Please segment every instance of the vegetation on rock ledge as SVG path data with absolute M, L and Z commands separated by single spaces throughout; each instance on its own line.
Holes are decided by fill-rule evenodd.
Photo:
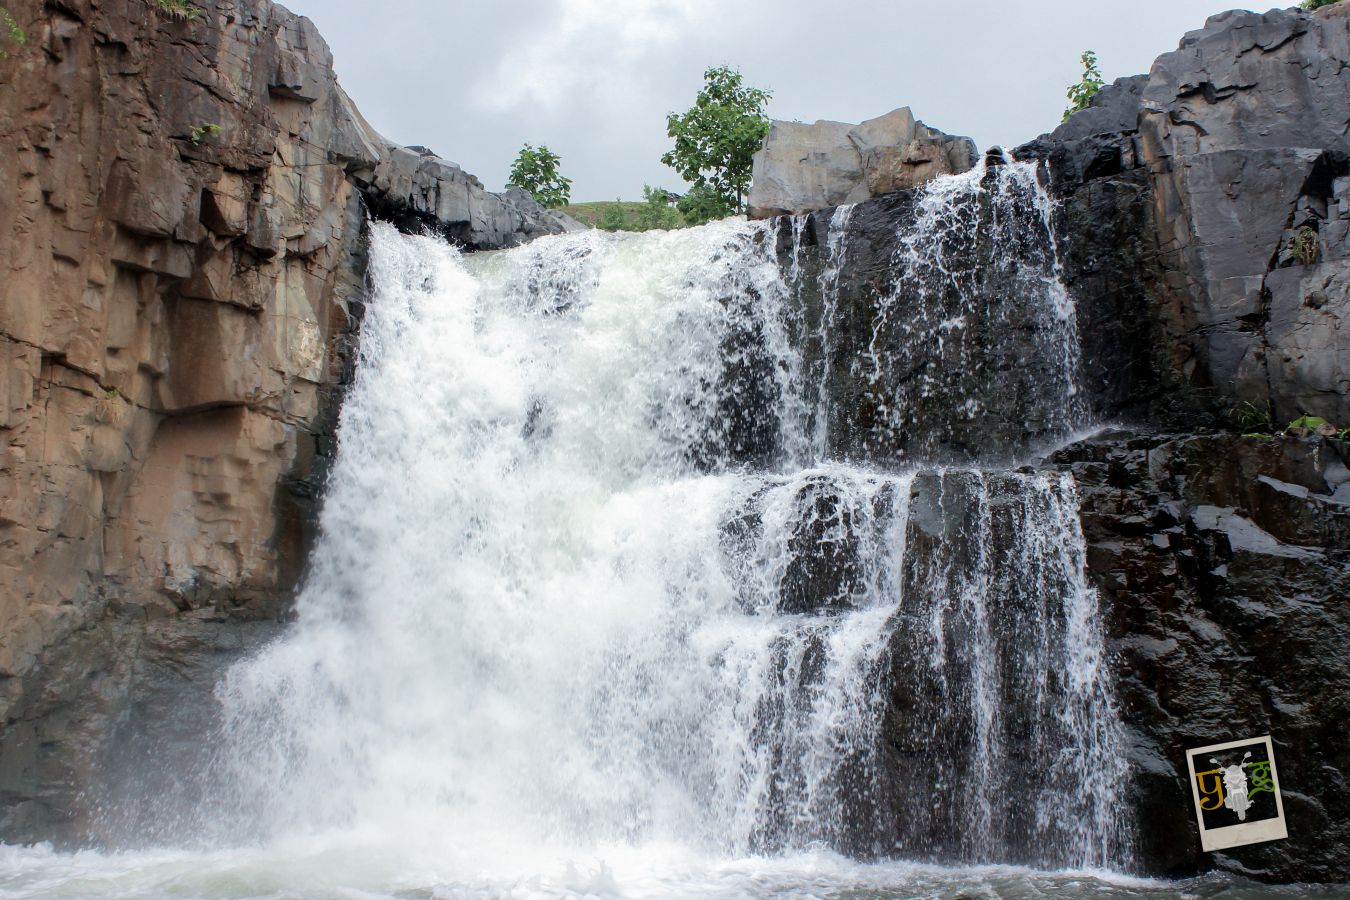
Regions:
M 201 9 L 193 5 L 186 0 L 155 0 L 156 4 L 160 10 L 175 18 L 182 19 L 194 19 L 201 13 Z
M 193 127 L 189 136 L 189 141 L 194 145 L 199 145 L 205 137 L 218 135 L 221 131 L 221 126 L 213 123 L 207 123 L 205 124 Z
M 1304 226 L 1296 232 L 1291 248 L 1294 258 L 1302 265 L 1307 266 L 1317 262 L 1320 255 L 1320 250 L 1317 230 L 1308 226 Z
M 571 180 L 560 174 L 560 157 L 545 145 L 534 147 L 527 142 L 519 153 L 511 168 L 507 183 L 509 187 L 519 187 L 530 193 L 536 201 L 546 208 L 556 208 L 566 206 L 570 200 Z
M 1070 104 L 1063 114 L 1062 121 L 1066 120 L 1075 113 L 1087 107 L 1104 85 L 1095 51 L 1088 50 L 1081 55 L 1080 60 L 1085 68 L 1080 81 L 1066 91 Z
M 17 44 L 22 44 L 26 42 L 26 33 L 18 24 L 6 7 L 0 7 L 0 36 L 5 37 Z M 8 52 L 0 47 L 0 59 L 8 58 Z

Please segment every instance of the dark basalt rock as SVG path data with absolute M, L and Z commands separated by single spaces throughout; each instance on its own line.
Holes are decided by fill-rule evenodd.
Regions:
M 1350 704 L 1350 508 L 1345 502 L 1347 444 L 1314 438 L 1246 438 L 1228 435 L 1141 436 L 1115 431 L 1071 446 L 1052 455 L 1047 464 L 1072 472 L 1079 486 L 1089 571 L 1102 595 L 1119 678 L 1117 695 L 1130 736 L 1129 756 L 1135 771 L 1130 793 L 1138 824 L 1139 860 L 1147 872 L 1172 875 L 1190 874 L 1213 866 L 1274 881 L 1344 881 L 1350 840 L 1350 752 L 1343 735 Z M 1183 750 L 1221 740 L 1272 734 L 1283 785 L 1289 840 L 1200 854 Z
M 1180 49 L 1159 58 L 1150 74 L 1114 83 L 1056 131 L 1016 150 L 1017 157 L 1044 160 L 1051 188 L 1062 201 L 1060 233 L 1070 281 L 1079 300 L 1101 309 L 1103 329 L 1084 327 L 1085 339 L 1103 338 L 1086 352 L 1091 378 L 1108 378 L 1119 363 L 1127 374 L 1116 382 L 1122 410 L 1133 413 L 1143 401 L 1154 421 L 1182 431 L 1204 421 L 1231 422 L 1238 406 L 1257 409 L 1279 424 L 1306 413 L 1350 422 L 1346 349 L 1338 334 L 1348 310 L 1350 191 L 1345 122 L 1350 113 L 1350 75 L 1342 63 L 1350 49 L 1350 10 L 1338 5 L 1313 14 L 1297 10 L 1222 13 L 1183 39 Z
M 1350 5 L 1312 14 L 1292 10 L 1218 15 L 1143 76 L 1120 80 L 1054 132 L 1013 151 L 1015 158 L 1040 162 L 1043 181 L 1055 199 L 1059 259 L 1077 307 L 1083 378 L 1092 419 L 1134 422 L 1140 429 L 1108 432 L 1054 454 L 1045 465 L 1072 472 L 1080 485 L 1088 569 L 1105 602 L 1135 780 L 1129 790 L 1138 825 L 1136 863 L 1143 872 L 1178 875 L 1216 867 L 1273 881 L 1350 880 L 1350 811 L 1344 798 L 1350 759 L 1342 735 L 1350 698 L 1350 511 L 1344 443 L 1329 440 L 1251 437 L 1194 431 L 1268 428 L 1307 413 L 1350 425 L 1350 353 L 1341 323 L 1350 302 L 1346 264 L 1350 203 L 1344 124 L 1349 116 Z M 1273 735 L 1288 800 L 1289 840 L 1208 855 L 1199 852 L 1182 752 L 1187 747 L 1266 732 Z M 914 208 L 915 194 L 903 192 L 861 204 L 853 210 L 836 314 L 847 362 L 833 377 L 852 421 L 834 446 L 859 457 L 887 462 L 908 456 L 903 434 L 875 432 L 866 391 L 848 391 L 850 364 L 874 319 L 891 279 L 892 237 Z M 889 778 L 906 779 L 931 734 L 905 731 L 927 688 L 893 695 L 888 711 L 894 755 L 882 760 Z M 807 220 L 813 280 L 821 269 L 831 212 Z M 944 857 L 941 821 L 932 830 L 933 855 Z M 996 433 L 1003 423 L 987 417 L 980 423 Z

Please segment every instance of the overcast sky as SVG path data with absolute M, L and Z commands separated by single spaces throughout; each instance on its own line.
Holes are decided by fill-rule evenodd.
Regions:
M 1180 37 L 1226 7 L 1223 0 L 946 0 L 390 0 L 282 0 L 286 6 L 313 19 L 332 47 L 340 81 L 373 126 L 392 141 L 429 146 L 499 191 L 521 143 L 545 143 L 562 157 L 564 173 L 573 179 L 573 200 L 640 199 L 643 183 L 681 189 L 680 179 L 658 161 L 668 146 L 664 115 L 690 106 L 706 66 L 727 64 L 740 68 L 748 83 L 774 91 L 768 113 L 777 119 L 860 121 L 908 104 L 929 126 L 973 137 L 982 149 L 995 144 L 1016 145 L 1056 126 L 1065 105 L 1064 89 L 1082 72 L 1078 59 L 1084 48 L 1097 51 L 1106 80 L 1147 71 L 1155 57 L 1176 47 Z

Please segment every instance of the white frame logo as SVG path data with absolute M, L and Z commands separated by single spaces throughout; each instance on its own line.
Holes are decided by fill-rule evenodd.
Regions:
M 1249 844 L 1288 838 L 1280 784 L 1270 735 L 1199 747 L 1185 751 L 1196 819 L 1199 827 L 1203 852 L 1212 852 Z M 1268 805 L 1262 818 L 1246 821 L 1253 804 L 1251 793 L 1272 793 L 1275 814 L 1271 817 Z M 1235 824 L 1213 827 L 1212 818 L 1222 808 L 1226 808 L 1236 820 Z M 1253 750 L 1259 751 L 1263 745 L 1265 759 L 1251 760 Z M 1247 752 L 1239 759 L 1232 751 L 1246 748 Z M 1211 827 L 1206 826 L 1206 813 L 1211 813 Z

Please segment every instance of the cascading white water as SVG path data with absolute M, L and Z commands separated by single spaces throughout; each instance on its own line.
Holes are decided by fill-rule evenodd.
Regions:
M 756 848 L 785 806 L 798 821 L 829 818 L 824 791 L 837 741 L 867 726 L 886 618 L 899 596 L 892 569 L 903 541 L 906 478 L 834 467 L 756 474 L 715 462 L 738 438 L 718 435 L 725 366 L 743 364 L 730 339 L 772 355 L 768 373 L 786 430 L 798 422 L 781 324 L 788 298 L 761 225 L 723 223 L 703 229 L 630 239 L 592 233 L 469 261 L 437 242 L 376 227 L 371 259 L 377 292 L 364 324 L 359 376 L 343 413 L 341 454 L 324 513 L 324 538 L 302 599 L 296 633 L 232 672 L 222 690 L 237 781 L 271 827 L 364 825 L 451 829 L 456 841 L 552 842 L 575 848 L 606 841 L 681 841 L 742 854 Z M 866 540 L 856 551 L 865 570 L 838 600 L 859 607 L 852 615 L 804 620 L 778 610 L 782 583 L 803 555 L 802 532 L 824 490 L 837 508 L 816 541 Z M 784 798 L 783 756 L 802 769 Z M 728 524 L 754 519 L 732 535 Z
M 872 853 L 953 853 L 994 827 L 1000 742 L 999 653 L 1028 653 L 1025 689 L 1042 690 L 1041 712 L 1100 733 L 1110 705 L 1079 702 L 1100 692 L 1092 602 L 1077 559 L 1061 559 L 1072 503 L 1063 487 L 1026 486 L 1025 504 L 1055 493 L 1055 513 L 994 545 L 986 532 L 961 551 L 980 562 L 930 613 L 932 670 L 945 678 L 943 616 L 969 617 L 973 679 L 924 707 L 938 722 L 951 699 L 976 718 L 973 776 L 988 792 L 957 829 L 972 837 L 946 845 L 898 836 L 877 756 L 900 624 L 962 564 L 949 546 L 906 557 L 912 474 L 891 474 L 826 460 L 807 384 L 812 369 L 791 342 L 797 272 L 781 273 L 766 223 L 723 222 L 702 229 L 621 237 L 591 232 L 468 259 L 436 241 L 375 226 L 372 253 L 374 296 L 363 329 L 359 376 L 344 409 L 340 453 L 323 515 L 324 534 L 292 634 L 233 671 L 222 688 L 234 781 L 245 806 L 270 829 L 361 827 L 434 836 L 476 851 L 548 845 L 569 853 L 604 844 L 672 843 L 735 856 L 822 843 Z M 1011 553 L 1033 570 L 1052 566 L 1029 649 L 1014 652 L 992 638 L 1012 577 L 994 556 Z M 837 294 L 849 207 L 835 214 L 819 287 Z M 1070 763 L 1114 749 L 1072 727 L 1055 732 Z M 1110 858 L 1058 842 L 1041 861 L 1104 864 Z M 930 190 L 924 208 L 979 189 L 971 177 Z M 917 233 L 905 237 L 912 268 L 943 260 Z M 1100 816 L 1072 814 L 1074 839 L 1102 841 Z M 1034 686 L 1065 666 L 1087 684 L 1050 692 Z M 830 299 L 817 344 L 829 355 Z M 938 777 L 950 767 L 946 750 L 934 754 Z
M 911 220 L 902 229 L 891 265 L 892 281 L 878 296 L 867 343 L 852 364 L 877 396 L 879 422 L 867 444 L 876 451 L 899 442 L 901 459 L 920 462 L 942 457 L 985 463 L 1013 457 L 1062 438 L 1085 423 L 1086 408 L 1078 386 L 1080 349 L 1074 305 L 1064 286 L 1053 231 L 1053 203 L 1039 183 L 1036 167 L 1029 163 L 1006 163 L 931 182 L 920 191 Z
M 829 385 L 841 366 L 873 385 L 884 366 L 914 366 L 922 377 L 897 388 L 879 434 L 899 430 L 910 402 L 977 411 L 995 400 L 994 380 L 942 367 L 983 364 L 980 343 L 1003 322 L 1037 322 L 1023 357 L 1055 377 L 1025 401 L 1028 431 L 1054 439 L 1078 422 L 1072 401 L 1077 348 L 1071 304 L 1058 280 L 1045 197 L 1025 166 L 935 182 L 898 236 L 903 257 L 859 348 L 838 331 L 852 207 L 835 211 L 817 270 L 803 269 L 803 220 L 794 220 L 789 258 L 779 261 L 773 224 L 728 221 L 682 231 L 618 236 L 595 232 L 539 240 L 516 250 L 467 257 L 441 242 L 373 225 L 370 302 L 311 569 L 288 634 L 232 669 L 218 690 L 225 722 L 205 814 L 216 842 L 248 835 L 284 857 L 317 859 L 305 877 L 330 867 L 349 879 L 354 859 L 379 860 L 367 889 L 477 893 L 627 892 L 655 871 L 653 894 L 807 892 L 932 875 L 873 874 L 827 854 L 1058 867 L 1123 864 L 1125 830 L 1091 773 L 1122 770 L 1119 732 L 1104 674 L 1097 598 L 1083 577 L 1083 543 L 1071 479 L 964 468 L 923 471 L 843 458 L 831 451 L 830 422 L 850 412 Z M 992 265 L 1016 291 L 990 298 L 969 267 Z M 957 271 L 963 249 L 947 231 L 982 233 L 982 258 Z M 964 328 L 961 355 L 929 337 Z M 803 311 L 810 290 L 824 311 Z

